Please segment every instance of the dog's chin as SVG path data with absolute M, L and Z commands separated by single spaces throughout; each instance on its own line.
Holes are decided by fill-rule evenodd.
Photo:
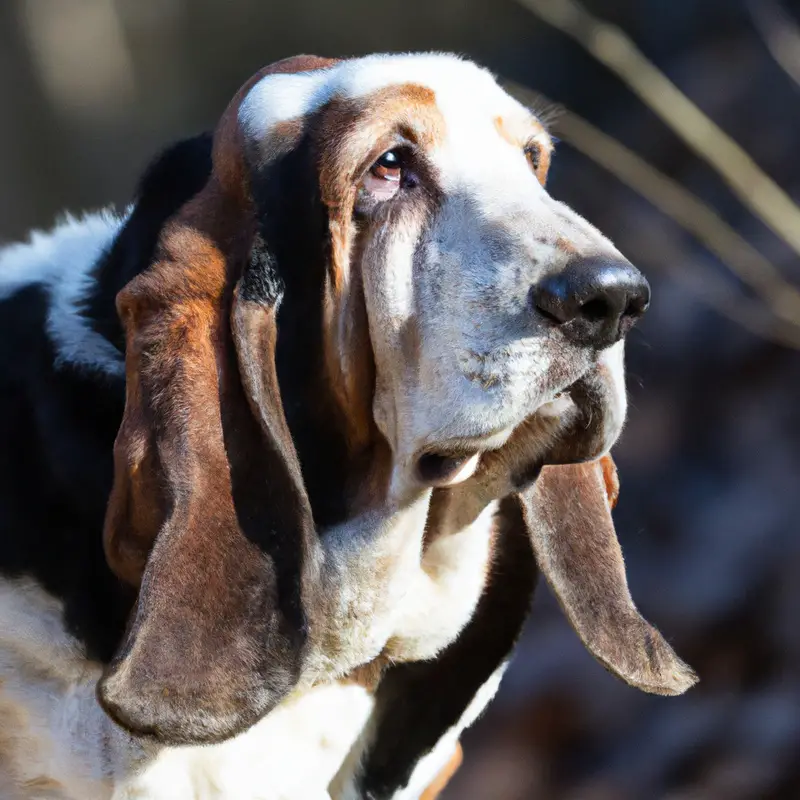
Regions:
M 417 484 L 437 488 L 451 487 L 492 469 L 499 460 L 523 476 L 535 476 L 542 466 L 580 463 L 595 460 L 608 453 L 622 432 L 627 408 L 621 347 L 614 347 L 603 353 L 595 367 L 532 409 L 528 408 L 515 417 L 507 406 L 491 419 L 497 426 L 483 430 L 463 431 L 456 437 L 427 443 L 412 456 L 413 478 Z

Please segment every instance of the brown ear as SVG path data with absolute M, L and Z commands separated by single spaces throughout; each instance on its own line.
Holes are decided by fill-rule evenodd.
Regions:
M 612 373 L 603 365 L 570 388 L 573 403 L 557 416 L 538 413 L 517 429 L 503 448 L 485 455 L 475 475 L 464 483 L 434 495 L 431 508 L 442 529 L 455 531 L 472 522 L 491 500 L 503 497 L 517 498 L 539 566 L 585 646 L 606 667 L 631 684 L 646 691 L 663 694 L 681 694 L 697 681 L 693 673 L 676 655 L 657 630 L 642 618 L 630 597 L 621 550 L 610 514 L 619 490 L 615 466 L 609 456 L 594 461 L 615 439 L 623 420 L 614 418 L 613 394 L 617 389 Z M 541 467 L 545 463 L 560 465 Z
M 587 648 L 604 666 L 630 684 L 645 691 L 665 695 L 681 694 L 697 682 L 691 669 L 681 661 L 659 632 L 641 617 L 633 602 L 628 588 L 623 558 L 611 516 L 611 498 L 616 499 L 616 472 L 609 456 L 602 460 L 584 464 L 545 467 L 534 485 L 519 495 L 524 517 L 540 569 L 556 595 L 570 622 Z
M 296 455 L 284 416 L 275 370 L 276 313 L 281 297 L 280 277 L 260 248 L 236 121 L 236 98 L 215 133 L 213 171 L 207 186 L 163 229 L 156 262 L 118 294 L 118 309 L 126 331 L 126 408 L 115 446 L 115 478 L 103 535 L 109 564 L 120 578 L 141 588 L 124 641 L 97 688 L 100 702 L 114 719 L 132 732 L 175 744 L 218 741 L 248 728 L 286 695 L 299 679 L 316 568 L 314 526 Z

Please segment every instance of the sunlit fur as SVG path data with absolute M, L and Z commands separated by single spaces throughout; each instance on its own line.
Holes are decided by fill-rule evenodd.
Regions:
M 66 215 L 61 223 L 50 232 L 33 231 L 28 242 L 0 248 L 0 300 L 30 285 L 42 284 L 50 296 L 48 331 L 61 360 L 102 372 L 124 374 L 123 356 L 105 339 L 91 329 L 88 321 L 80 313 L 83 304 L 93 288 L 95 277 L 92 272 L 99 258 L 110 245 L 125 219 L 109 210 L 80 217 Z
M 258 149 L 273 138 L 277 124 L 304 118 L 334 98 L 366 98 L 388 86 L 414 84 L 432 89 L 443 132 L 424 151 L 442 201 L 433 209 L 411 209 L 395 224 L 373 227 L 359 251 L 371 342 L 376 364 L 374 419 L 392 449 L 391 493 L 385 505 L 323 532 L 321 564 L 322 624 L 310 631 L 309 657 L 300 686 L 304 696 L 289 699 L 244 735 L 212 748 L 150 749 L 115 728 L 93 699 L 99 666 L 89 662 L 61 627 L 59 607 L 36 586 L 4 580 L 0 586 L 0 715 L 27 719 L 24 735 L 0 738 L 0 776 L 5 767 L 20 798 L 195 800 L 218 798 L 293 800 L 325 800 L 328 784 L 359 734 L 367 742 L 371 700 L 364 688 L 339 681 L 348 671 L 377 657 L 400 660 L 432 658 L 456 638 L 473 613 L 491 568 L 492 506 L 424 551 L 424 532 L 432 492 L 414 478 L 414 459 L 424 448 L 468 444 L 479 450 L 501 447 L 519 424 L 608 357 L 561 341 L 529 312 L 527 292 L 532 283 L 565 263 L 564 239 L 574 254 L 618 256 L 611 243 L 573 211 L 549 197 L 520 147 L 527 137 L 543 137 L 541 126 L 531 113 L 502 91 L 488 72 L 455 57 L 435 54 L 367 57 L 311 73 L 271 76 L 259 81 L 242 102 L 238 118 L 243 132 L 263 162 L 271 155 Z M 68 221 L 48 236 L 0 251 L 0 298 L 36 282 L 47 286 L 51 299 L 48 330 L 59 358 L 96 370 L 121 375 L 121 355 L 78 314 L 93 279 L 92 267 L 121 224 L 114 216 L 100 215 Z M 451 754 L 461 729 L 474 719 L 498 687 L 500 670 L 453 730 L 446 735 L 398 798 L 416 798 Z M 616 388 L 608 447 L 625 419 L 621 344 L 608 367 Z M 419 347 L 410 349 L 403 337 L 413 327 Z M 341 787 L 350 786 L 350 776 L 339 776 Z M 557 424 L 562 412 L 548 407 Z
M 432 91 L 442 130 L 431 133 L 430 122 L 409 123 L 443 200 L 433 214 L 404 212 L 401 221 L 377 227 L 368 235 L 361 262 L 372 346 L 376 361 L 375 419 L 395 453 L 395 491 L 403 492 L 414 459 L 424 448 L 474 442 L 476 449 L 500 446 L 517 424 L 596 364 L 596 353 L 567 344 L 531 313 L 527 292 L 538 280 L 565 265 L 568 256 L 622 258 L 610 242 L 574 211 L 550 197 L 527 161 L 523 146 L 533 139 L 551 147 L 538 118 L 502 90 L 488 71 L 448 54 L 374 56 L 346 61 L 326 69 L 306 73 L 265 77 L 252 88 L 239 109 L 241 127 L 267 162 L 279 124 L 303 118 L 336 98 L 364 98 L 394 84 L 420 86 Z M 412 359 L 403 338 L 413 328 L 422 347 Z M 359 120 L 378 129 L 373 119 L 379 112 L 367 105 Z M 387 131 L 393 127 L 391 118 L 382 124 Z

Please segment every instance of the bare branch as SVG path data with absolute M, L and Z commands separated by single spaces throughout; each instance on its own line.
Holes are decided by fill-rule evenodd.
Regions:
M 776 0 L 748 0 L 746 5 L 756 27 L 770 53 L 776 62 L 796 84 L 800 87 L 800 26 Z
M 613 72 L 697 154 L 717 171 L 744 205 L 782 239 L 800 256 L 800 209 L 784 191 L 771 179 L 737 143 L 705 114 L 662 73 L 621 29 L 594 16 L 575 0 L 516 0 L 542 20 L 564 32 Z

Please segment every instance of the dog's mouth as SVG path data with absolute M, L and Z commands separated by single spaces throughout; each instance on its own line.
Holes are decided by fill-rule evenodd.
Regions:
M 624 386 L 617 386 L 620 377 L 604 365 L 600 365 L 542 404 L 515 427 L 492 431 L 482 435 L 428 445 L 414 459 L 416 479 L 421 483 L 434 488 L 454 487 L 479 473 L 501 469 L 510 471 L 512 483 L 516 487 L 529 484 L 545 464 L 569 464 L 593 460 L 606 453 L 619 435 L 625 415 Z
M 495 431 L 480 437 L 439 444 L 424 451 L 416 457 L 416 476 L 421 483 L 437 488 L 444 488 L 461 483 L 474 475 L 480 466 L 482 456 L 500 450 L 518 428 L 510 428 Z M 567 412 L 574 406 L 570 393 L 571 386 L 540 406 L 529 419 L 539 416 L 546 419 L 554 419 Z
M 460 483 L 472 476 L 477 469 L 480 462 L 481 450 L 464 448 L 464 450 L 450 449 L 442 451 L 433 450 L 424 453 L 418 457 L 416 466 L 417 476 L 422 483 L 438 488 L 450 486 Z

